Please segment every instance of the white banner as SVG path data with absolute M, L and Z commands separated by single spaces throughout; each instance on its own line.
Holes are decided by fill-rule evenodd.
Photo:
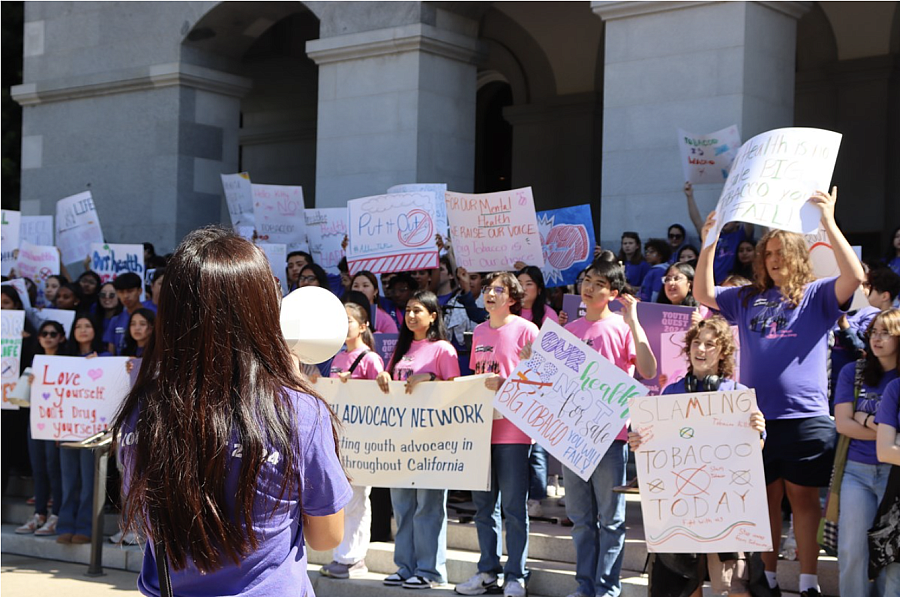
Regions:
M 336 379 L 320 378 L 314 388 L 334 409 L 343 428 L 340 444 L 343 467 L 356 485 L 405 488 L 454 489 L 484 491 L 490 488 L 490 458 L 492 419 L 491 400 L 495 394 L 483 386 L 485 376 L 470 376 L 447 382 L 423 382 L 416 386 L 412 394 L 405 394 L 405 382 L 390 382 L 390 394 L 383 394 L 375 381 L 353 380 L 343 383 Z
M 306 228 L 309 244 L 309 250 L 315 262 L 329 273 L 335 275 L 339 274 L 338 264 L 343 256 L 342 241 L 348 233 L 347 219 L 349 211 L 345 208 L 318 208 L 305 210 Z
M 253 201 L 250 177 L 248 173 L 225 174 L 220 175 L 232 225 L 236 230 L 240 227 L 254 227 Z
M 435 194 L 435 221 L 436 231 L 446 238 L 449 232 L 445 195 L 447 191 L 447 184 L 443 183 L 411 183 L 392 186 L 387 190 L 387 194 L 417 192 L 431 192 Z
M 57 204 L 56 217 L 56 246 L 60 248 L 63 264 L 80 263 L 90 254 L 91 243 L 104 243 L 104 238 L 90 190 L 59 200 Z
M 684 179 L 694 184 L 720 184 L 726 181 L 732 163 L 741 145 L 739 132 L 736 124 L 724 129 L 705 135 L 696 135 L 679 128 L 678 133 L 678 143 L 681 157 Z
M 54 239 L 53 216 L 48 215 L 46 216 L 21 216 L 20 238 L 36 245 L 54 245 Z
M 7 401 L 7 396 L 17 384 L 19 376 L 22 342 L 22 335 L 24 328 L 25 312 L 17 310 L 1 310 L 0 315 L 2 322 L 2 336 L 0 336 L 0 348 L 2 352 L 0 359 L 2 366 L 2 402 L 0 402 L 0 409 L 18 410 L 18 406 Z
M 533 354 L 529 359 L 521 361 L 496 395 L 494 408 L 584 480 L 588 480 L 599 462 L 627 422 L 629 398 L 647 393 L 648 389 L 575 336 L 551 320 L 546 320 L 532 346 Z
M 253 202 L 253 211 L 258 240 L 263 242 L 288 244 L 295 243 L 306 243 L 306 230 L 305 209 L 302 188 L 298 186 L 252 184 Z
M 125 365 L 129 357 L 103 357 L 91 358 L 36 355 L 32 366 L 34 378 L 31 390 L 31 410 L 30 417 L 32 436 L 36 439 L 66 441 L 77 441 L 106 430 L 122 401 L 130 389 L 130 379 Z
M 649 552 L 684 553 L 708 553 L 742 551 L 771 551 L 772 545 L 759 433 L 749 427 L 750 414 L 758 410 L 754 389 L 736 391 L 635 397 L 631 402 L 632 428 L 642 435 L 642 444 L 636 452 L 637 471 L 640 484 L 645 540 Z

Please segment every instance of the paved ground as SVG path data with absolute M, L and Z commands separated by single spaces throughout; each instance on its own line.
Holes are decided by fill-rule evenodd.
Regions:
M 93 578 L 85 576 L 86 566 L 82 564 L 75 564 L 10 554 L 0 554 L 0 588 L 4 597 L 28 597 L 56 595 L 64 595 L 68 597 L 107 596 L 128 597 L 141 595 L 136 588 L 137 574 L 120 570 L 106 569 L 106 576 Z

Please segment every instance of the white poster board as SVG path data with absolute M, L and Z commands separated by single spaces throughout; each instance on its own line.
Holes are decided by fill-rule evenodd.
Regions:
M 483 491 L 490 489 L 490 448 L 492 421 L 491 402 L 495 394 L 484 386 L 484 376 L 469 376 L 446 382 L 424 382 L 417 385 L 411 395 L 405 392 L 405 382 L 390 381 L 390 394 L 384 394 L 373 380 L 353 380 L 343 383 L 336 379 L 320 378 L 314 388 L 334 409 L 343 428 L 340 445 L 343 467 L 357 485 L 368 486 L 431 489 L 457 489 Z
M 36 245 L 54 245 L 54 237 L 53 216 L 25 216 L 21 216 L 20 238 Z
M 544 267 L 544 260 L 531 187 L 507 191 L 481 194 L 446 193 L 447 210 L 451 237 L 458 266 L 474 271 L 488 272 L 502 270 L 513 270 L 516 262 L 521 261 L 529 265 Z
M 815 233 L 821 216 L 820 210 L 807 201 L 818 190 L 830 192 L 830 184 L 841 140 L 841 134 L 825 130 L 809 128 L 783 128 L 761 133 L 743 144 L 734 161 L 716 208 L 716 236 L 724 225 L 732 221 L 740 221 L 798 233 Z M 711 244 L 714 234 L 709 234 L 706 243 Z
M 136 273 L 144 280 L 145 270 L 143 244 L 123 244 L 93 243 L 91 247 L 91 269 L 99 274 L 103 283 L 114 280 L 123 273 Z
M 253 201 L 250 177 L 247 172 L 231 174 L 224 174 L 220 175 L 232 225 L 236 229 L 243 226 L 254 227 Z
M 1 310 L 0 315 L 2 322 L 2 336 L 0 336 L 0 350 L 2 354 L 0 358 L 0 366 L 2 366 L 2 401 L 0 401 L 0 409 L 18 410 L 18 406 L 9 402 L 7 396 L 15 386 L 19 378 L 20 364 L 22 345 L 22 335 L 24 328 L 25 312 L 20 310 Z
M 532 346 L 533 354 L 529 359 L 521 361 L 496 395 L 494 408 L 584 480 L 588 480 L 599 462 L 627 422 L 629 398 L 645 394 L 647 389 L 575 336 L 551 320 L 546 320 Z
M 435 194 L 435 225 L 437 233 L 446 238 L 449 232 L 449 225 L 447 217 L 446 202 L 445 195 L 447 191 L 447 184 L 443 183 L 410 183 L 392 186 L 387 191 L 388 194 L 415 192 L 431 192 Z
M 76 311 L 72 310 L 49 308 L 35 309 L 27 311 L 27 318 L 37 331 L 45 320 L 56 321 L 62 325 L 67 338 L 69 337 L 76 313 Z
M 45 285 L 47 278 L 60 273 L 60 257 L 59 252 L 55 246 L 42 246 L 34 245 L 27 241 L 21 241 L 16 264 L 17 273 L 20 277 L 32 280 L 37 288 L 37 305 L 47 304 L 44 298 Z
M 814 276 L 818 279 L 839 276 L 840 270 L 828 235 L 820 223 L 815 233 L 804 235 L 813 269 Z M 854 293 L 849 311 L 854 311 L 870 305 L 861 285 Z M 853 247 L 859 258 L 861 254 L 861 247 Z
M 678 144 L 681 158 L 684 180 L 696 184 L 720 184 L 726 181 L 732 163 L 741 145 L 740 136 L 737 126 L 733 125 L 724 129 L 704 135 L 697 135 L 678 128 Z
M 342 242 L 348 231 L 347 221 L 348 213 L 347 208 L 316 208 L 305 210 L 306 228 L 309 244 L 309 251 L 315 262 L 330 274 L 339 275 L 338 264 L 343 256 Z
M 11 270 L 15 265 L 14 252 L 19 248 L 20 240 L 21 216 L 20 211 L 0 210 L 0 253 L 2 253 L 2 275 L 8 276 Z
M 274 276 L 278 279 L 282 289 L 282 295 L 287 294 L 286 276 L 287 246 L 283 243 L 264 243 L 260 242 L 256 244 L 265 254 L 268 260 Z
M 57 201 L 56 220 L 56 246 L 60 248 L 63 264 L 80 263 L 89 255 L 91 243 L 103 243 L 104 239 L 97 212 L 90 191 L 80 193 Z
M 772 547 L 760 437 L 749 425 L 750 414 L 758 410 L 754 390 L 634 397 L 631 402 L 632 428 L 642 435 L 642 445 L 635 451 L 646 543 L 649 552 L 682 553 L 708 553 L 742 551 L 771 551 Z
M 305 208 L 302 187 L 298 186 L 258 184 L 252 184 L 253 204 L 253 211 L 258 240 L 263 242 L 288 244 L 295 243 L 306 243 L 306 231 Z

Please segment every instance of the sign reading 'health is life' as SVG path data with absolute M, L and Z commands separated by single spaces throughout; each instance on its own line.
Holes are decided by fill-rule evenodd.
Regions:
M 637 397 L 631 401 L 632 428 L 642 435 L 642 443 L 635 453 L 640 490 L 645 535 L 648 551 L 671 553 L 706 553 L 744 551 L 771 551 L 772 545 L 766 496 L 766 487 L 759 434 L 749 426 L 750 414 L 757 411 L 755 392 L 751 390 Z
M 129 357 L 100 357 L 89 359 L 84 358 L 37 355 L 32 366 L 34 378 L 31 390 L 31 408 L 30 419 L 32 435 L 35 439 L 67 441 L 77 441 L 106 430 L 130 387 L 130 379 L 125 367 Z
M 496 395 L 494 408 L 584 480 L 588 480 L 599 462 L 627 422 L 629 398 L 647 394 L 647 389 L 575 336 L 551 320 L 546 320 L 532 346 L 532 357 L 520 362 Z
M 244 173 L 226 174 L 220 175 L 231 222 L 234 228 L 245 227 L 254 227 L 253 198 L 250 178 L 248 173 Z
M 347 254 L 348 264 L 351 274 L 364 270 L 380 273 L 433 269 L 438 267 L 438 252 L 435 240 L 436 233 L 435 208 L 436 195 L 432 192 L 412 192 L 367 197 L 348 201 L 349 243 Z
M 61 251 L 62 263 L 66 264 L 83 261 L 89 254 L 92 243 L 103 243 L 104 239 L 97 212 L 90 191 L 86 191 L 57 201 L 56 220 L 56 245 Z
M 457 264 L 472 271 L 512 270 L 517 261 L 540 267 L 544 266 L 544 260 L 531 187 L 514 190 L 482 194 L 465 194 L 450 192 L 446 193 L 447 211 Z

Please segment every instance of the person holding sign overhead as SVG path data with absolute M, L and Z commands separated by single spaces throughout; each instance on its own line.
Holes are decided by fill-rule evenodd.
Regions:
M 742 379 L 757 392 L 760 408 L 768 421 L 769 437 L 763 451 L 772 538 L 781 537 L 781 501 L 786 494 L 792 507 L 800 568 L 800 586 L 802 597 L 818 597 L 817 561 L 819 549 L 816 538 L 821 512 L 818 487 L 828 486 L 834 457 L 835 426 L 829 415 L 827 371 L 828 332 L 848 307 L 856 288 L 866 279 L 862 266 L 835 222 L 834 213 L 837 191 L 836 186 L 831 194 L 818 191 L 808 201 L 821 211 L 821 223 L 827 233 L 840 270 L 840 276 L 815 280 L 803 235 L 776 229 L 769 232 L 758 242 L 753 285 L 737 288 L 716 288 L 714 281 L 715 236 L 708 244 L 706 238 L 716 225 L 716 212 L 710 214 L 702 231 L 704 247 L 699 258 L 693 296 L 708 307 L 720 311 L 725 318 L 739 327 L 742 358 Z M 773 590 L 777 590 L 776 570 L 778 554 L 773 550 L 763 554 L 768 582 Z
M 738 249 L 743 242 L 752 242 L 754 231 L 754 225 L 749 223 L 729 222 L 723 228 L 720 234 L 713 267 L 715 283 L 720 285 L 724 280 L 734 269 L 738 260 Z M 685 182 L 683 191 L 686 197 L 689 215 L 698 235 L 702 235 L 703 221 L 694 198 L 692 182 Z

